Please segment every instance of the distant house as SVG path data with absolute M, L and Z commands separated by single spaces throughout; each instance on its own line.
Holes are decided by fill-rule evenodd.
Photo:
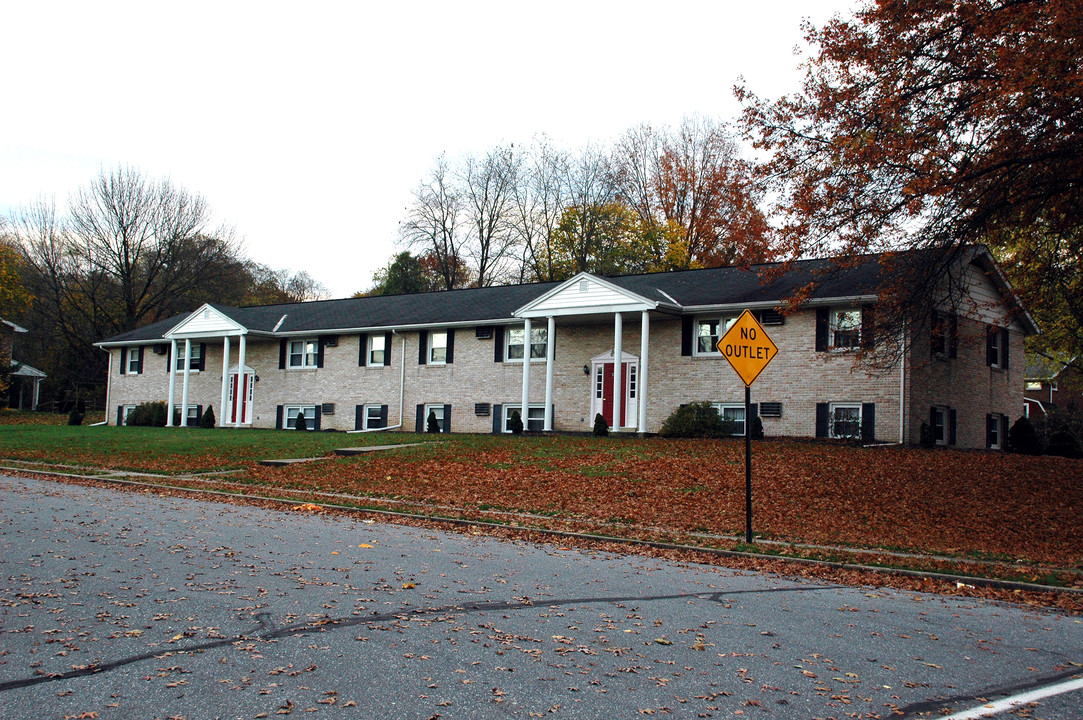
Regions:
M 1028 353 L 1026 360 L 1025 377 L 1025 399 L 1029 416 L 1034 417 L 1036 413 L 1043 414 L 1052 409 L 1060 409 L 1074 412 L 1083 410 L 1083 375 L 1074 365 L 1076 358 L 1067 363 Z
M 746 307 L 755 313 L 780 351 L 753 385 L 751 414 L 761 419 L 767 436 L 853 438 L 870 442 L 917 442 L 926 423 L 937 444 L 970 448 L 1004 448 L 1009 421 L 1023 413 L 1023 338 L 1038 331 L 984 248 L 976 248 L 961 263 L 967 298 L 908 328 L 911 336 L 904 360 L 892 369 L 872 373 L 854 365 L 857 352 L 880 342 L 871 329 L 882 268 L 880 256 L 868 256 L 857 266 L 823 276 L 831 261 L 803 261 L 767 285 L 757 270 L 732 267 L 615 277 L 579 274 L 568 281 L 242 308 L 207 304 L 189 313 L 99 342 L 110 355 L 107 398 L 111 424 L 121 425 L 138 402 L 163 400 L 180 410 L 181 424 L 192 425 L 209 404 L 222 426 L 292 429 L 301 414 L 308 429 L 424 431 L 431 414 L 444 432 L 508 433 L 513 412 L 519 412 L 529 431 L 589 432 L 598 413 L 617 432 L 654 433 L 680 404 L 711 401 L 740 434 L 745 429 L 744 386 L 713 345 Z M 782 316 L 779 305 L 814 278 L 824 280 L 801 310 Z
M 14 337 L 16 333 L 27 333 L 26 329 L 19 326 L 12 322 L 0 318 L 0 361 L 8 364 L 12 367 L 11 386 L 9 390 L 8 407 L 22 409 L 36 409 L 39 403 L 40 383 L 47 376 L 44 372 L 13 359 Z

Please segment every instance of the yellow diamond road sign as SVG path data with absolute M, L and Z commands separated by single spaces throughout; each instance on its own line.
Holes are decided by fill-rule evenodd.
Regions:
M 750 386 L 779 351 L 776 346 L 750 311 L 746 309 L 720 339 L 716 342 L 716 348 L 729 362 L 746 386 Z

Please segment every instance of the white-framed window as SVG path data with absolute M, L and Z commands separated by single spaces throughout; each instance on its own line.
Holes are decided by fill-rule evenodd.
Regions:
M 1026 381 L 1025 386 L 1025 391 L 1040 391 L 1042 388 L 1042 381 Z
M 835 438 L 861 439 L 862 407 L 860 403 L 831 403 L 829 407 L 829 437 Z
M 130 375 L 140 374 L 142 370 L 142 356 L 140 347 L 133 347 L 127 349 L 127 354 L 125 372 Z
M 629 399 L 635 399 L 637 392 L 637 382 L 638 366 L 634 364 L 628 364 L 628 395 Z
M 525 330 L 523 326 L 508 328 L 505 334 L 505 359 L 512 362 L 521 362 L 524 356 Z M 547 327 L 531 327 L 531 362 L 545 361 L 547 350 Z
M 731 429 L 731 434 L 735 436 L 744 436 L 745 432 L 745 408 L 743 404 L 713 403 L 724 423 L 728 423 Z
M 287 367 L 293 369 L 316 368 L 318 364 L 318 342 L 315 338 L 289 341 L 287 351 Z
M 203 344 L 192 342 L 190 349 L 190 372 L 195 373 L 199 372 L 198 368 L 202 366 L 202 359 Z M 175 370 L 178 372 L 184 372 L 184 343 L 178 343 L 178 351 L 175 363 Z
M 383 427 L 382 410 L 382 406 L 378 404 L 368 404 L 364 406 L 364 429 L 374 429 Z
M 832 310 L 830 316 L 830 345 L 833 349 L 844 350 L 860 348 L 862 314 L 860 309 L 845 309 L 843 310 Z
M 385 356 L 386 350 L 385 343 L 386 337 L 382 334 L 371 334 L 368 339 L 368 357 L 367 364 L 371 366 L 382 366 L 385 362 Z
M 123 408 L 122 420 L 122 424 L 126 426 L 129 424 L 129 420 L 131 415 L 134 411 L 137 405 L 125 405 Z
M 1003 420 L 1003 415 L 996 413 L 992 413 L 987 416 L 987 448 L 995 450 L 1000 450 L 1004 448 L 1005 442 L 1003 435 L 1002 429 L 1006 424 Z
M 721 357 L 717 350 L 716 345 L 719 339 L 732 325 L 736 321 L 737 317 L 697 317 L 695 323 L 695 340 L 693 350 L 695 356 L 704 356 Z
M 296 429 L 297 420 L 298 416 L 303 414 L 307 431 L 314 429 L 316 405 L 294 405 L 294 406 L 284 406 L 284 420 L 286 429 Z
M 424 407 L 424 418 L 423 431 L 428 432 L 428 423 L 430 415 L 434 415 L 437 422 L 440 428 L 440 432 L 446 432 L 446 427 L 443 404 L 426 404 Z
M 199 407 L 194 405 L 189 405 L 187 409 L 187 420 L 186 427 L 194 427 L 198 424 L 199 418 Z
M 428 364 L 433 365 L 442 365 L 447 363 L 447 352 L 448 336 L 446 331 L 434 331 L 429 333 L 428 342 Z
M 601 400 L 604 398 L 604 365 L 598 364 L 595 369 L 595 395 L 596 399 Z
M 947 445 L 949 442 L 949 410 L 944 407 L 934 407 L 931 412 L 931 419 L 932 423 L 931 432 L 933 440 L 937 445 Z
M 503 432 L 507 433 L 511 433 L 511 420 L 513 412 L 520 412 L 520 416 L 523 422 L 524 430 L 532 432 L 541 432 L 544 428 L 544 418 L 545 414 L 544 405 L 540 404 L 532 404 L 528 405 L 528 414 L 524 418 L 521 413 L 521 404 L 514 405 L 505 405 L 503 408 L 504 415 L 503 428 Z

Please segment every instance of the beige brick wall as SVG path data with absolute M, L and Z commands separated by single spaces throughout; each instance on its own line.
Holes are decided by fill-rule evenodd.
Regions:
M 988 366 L 986 359 L 986 324 L 960 317 L 958 321 L 959 334 L 957 357 L 953 358 L 932 355 L 930 351 L 931 332 L 927 324 L 916 328 L 912 340 L 908 399 L 911 409 L 908 427 L 909 441 L 919 441 L 921 424 L 929 422 L 931 406 L 943 406 L 956 409 L 957 419 L 957 448 L 986 448 L 986 415 L 991 412 L 1006 415 L 1011 423 L 1023 414 L 1023 400 L 1025 363 L 1022 331 L 1009 330 L 1009 366 L 1006 370 Z
M 326 347 L 323 369 L 278 369 L 279 341 L 248 343 L 246 362 L 260 378 L 253 392 L 254 427 L 274 428 L 277 405 L 336 403 L 335 414 L 321 418 L 324 429 L 353 430 L 356 404 L 387 404 L 390 425 L 399 424 L 400 363 L 405 339 L 405 385 L 403 430 L 414 430 L 417 404 L 451 404 L 451 429 L 455 432 L 491 432 L 494 418 L 474 415 L 474 403 L 519 404 L 521 400 L 522 362 L 494 362 L 494 339 L 477 339 L 473 328 L 456 328 L 454 362 L 444 366 L 418 365 L 418 332 L 405 332 L 393 337 L 390 366 L 358 367 L 358 335 L 339 335 L 337 347 Z M 763 418 L 765 433 L 770 436 L 814 436 L 816 402 L 876 402 L 876 437 L 890 442 L 898 439 L 900 385 L 898 371 L 873 377 L 855 366 L 852 353 L 815 353 L 815 312 L 804 312 L 788 317 L 785 325 L 765 328 L 781 351 L 752 387 L 752 402 L 782 402 L 782 418 Z M 681 319 L 653 317 L 651 322 L 647 396 L 647 429 L 655 433 L 671 412 L 684 403 L 698 401 L 743 403 L 744 385 L 721 356 L 681 357 Z M 557 322 L 554 373 L 555 430 L 589 432 L 594 421 L 591 411 L 592 376 L 582 371 L 592 358 L 613 349 L 613 321 L 590 324 L 566 319 Z M 167 398 L 169 378 L 164 357 L 147 348 L 142 375 L 119 375 L 119 349 L 113 349 L 109 421 L 115 423 L 117 406 Z M 224 417 L 220 409 L 222 342 L 208 341 L 205 371 L 190 376 L 190 404 L 213 405 L 219 422 Z M 624 319 L 623 352 L 640 355 L 640 314 L 628 313 Z M 530 403 L 544 403 L 545 363 L 531 363 Z M 237 340 L 232 341 L 230 363 L 237 364 Z M 178 374 L 175 403 L 181 403 L 181 378 Z

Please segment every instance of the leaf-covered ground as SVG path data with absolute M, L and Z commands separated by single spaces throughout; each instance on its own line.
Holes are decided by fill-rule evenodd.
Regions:
M 408 509 L 490 519 L 483 511 L 503 510 L 535 518 L 509 516 L 508 522 L 643 536 L 651 529 L 686 537 L 692 534 L 741 535 L 744 530 L 744 447 L 740 441 L 714 441 L 572 437 L 419 436 L 411 434 L 351 435 L 324 433 L 6 426 L 0 428 L 0 458 L 174 474 L 240 470 L 227 478 L 272 495 L 277 488 L 320 491 L 408 502 Z M 939 451 L 894 447 L 867 448 L 774 439 L 754 444 L 753 523 L 757 536 L 787 542 L 912 551 L 959 557 L 998 559 L 1073 569 L 1083 569 L 1083 461 L 982 452 Z M 433 444 L 346 458 L 331 457 L 335 447 L 411 442 L 439 439 Z M 320 456 L 324 460 L 278 468 L 257 466 L 259 459 Z

